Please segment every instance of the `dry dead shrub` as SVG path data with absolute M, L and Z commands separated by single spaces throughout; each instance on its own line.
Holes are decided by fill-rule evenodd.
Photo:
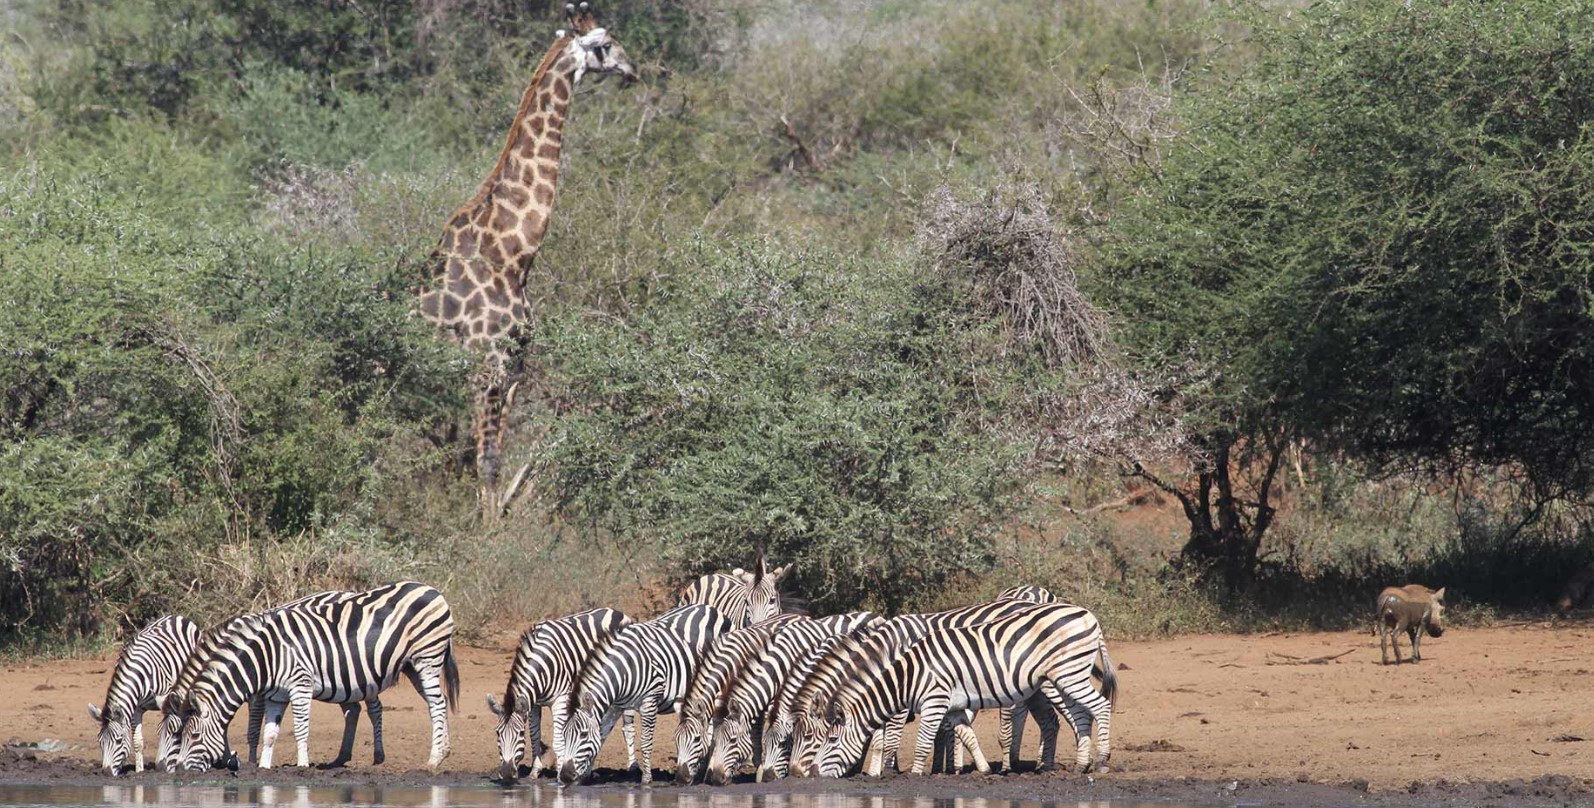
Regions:
M 1074 268 L 1079 258 L 1050 215 L 1039 188 L 1031 182 L 1003 184 L 974 201 L 961 201 L 944 185 L 932 193 L 917 236 L 939 272 L 967 285 L 967 299 L 978 315 L 1003 321 L 1012 345 L 1034 346 L 1051 366 L 1091 364 L 1104 357 L 1108 324 L 1104 313 L 1080 293 Z

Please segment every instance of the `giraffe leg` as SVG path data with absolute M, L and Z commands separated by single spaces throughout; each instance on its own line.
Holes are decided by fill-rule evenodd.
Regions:
M 498 477 L 502 461 L 501 453 L 504 409 L 502 389 L 490 374 L 477 389 L 474 408 L 476 451 L 476 462 L 480 491 L 479 496 L 484 522 L 496 521 L 498 514 Z

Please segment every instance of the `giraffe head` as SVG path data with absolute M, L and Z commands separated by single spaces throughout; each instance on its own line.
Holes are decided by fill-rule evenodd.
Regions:
M 567 4 L 566 13 L 571 41 L 567 47 L 570 54 L 577 62 L 575 80 L 578 84 L 582 76 L 589 72 L 597 73 L 600 78 L 613 74 L 621 75 L 622 85 L 629 84 L 638 78 L 637 71 L 626 55 L 623 48 L 606 29 L 598 26 L 589 3 L 583 2 L 578 5 Z

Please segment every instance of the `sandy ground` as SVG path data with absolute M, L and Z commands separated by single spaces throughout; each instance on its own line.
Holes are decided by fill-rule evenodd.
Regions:
M 1210 636 L 1112 644 L 1123 692 L 1113 722 L 1114 772 L 1089 780 L 1060 774 L 983 778 L 970 774 L 918 782 L 975 785 L 983 795 L 1012 790 L 1062 796 L 1088 782 L 1119 796 L 1181 796 L 1178 786 L 1226 799 L 1238 789 L 1282 788 L 1288 797 L 1310 797 L 1313 788 L 1426 797 L 1430 803 L 1452 793 L 1474 803 L 1493 796 L 1508 804 L 1594 800 L 1594 628 L 1585 622 L 1455 630 L 1425 642 L 1425 662 L 1383 667 L 1371 633 L 1340 633 Z M 95 728 L 84 707 L 103 696 L 113 659 L 99 659 L 6 665 L 6 693 L 0 704 L 0 738 L 62 739 L 76 748 L 29 762 L 0 753 L 0 781 L 94 776 L 86 759 L 97 759 Z M 511 654 L 506 650 L 461 649 L 462 702 L 452 724 L 453 745 L 443 782 L 479 782 L 496 764 L 493 715 L 484 707 L 485 694 L 502 691 Z M 363 721 L 354 766 L 345 772 L 281 773 L 284 777 L 370 778 L 406 775 L 420 783 L 427 749 L 427 716 L 419 696 L 404 681 L 385 695 L 388 762 L 375 771 L 369 765 L 370 736 Z M 342 722 L 335 706 L 317 704 L 313 712 L 312 759 L 325 761 L 335 753 Z M 663 716 L 653 759 L 662 779 L 673 766 L 673 717 Z M 995 758 L 994 713 L 986 713 L 977 725 L 988 754 Z M 611 737 L 599 764 L 616 767 L 624 756 L 619 737 Z M 277 758 L 292 760 L 291 733 L 285 730 Z M 154 754 L 154 718 L 146 718 L 148 753 Z M 233 744 L 242 747 L 242 717 L 233 725 Z M 890 781 L 911 789 L 909 777 Z M 1032 725 L 1027 746 L 1036 744 Z

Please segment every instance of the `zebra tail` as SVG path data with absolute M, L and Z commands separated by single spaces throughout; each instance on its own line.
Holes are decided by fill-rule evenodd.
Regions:
M 457 705 L 459 698 L 459 692 L 460 676 L 451 638 L 444 655 L 444 668 L 442 676 L 444 680 L 446 701 L 450 712 L 457 712 Z
M 1101 665 L 1102 694 L 1113 708 L 1117 709 L 1117 681 L 1116 668 L 1110 658 L 1104 638 L 1099 642 L 1098 649 Z

